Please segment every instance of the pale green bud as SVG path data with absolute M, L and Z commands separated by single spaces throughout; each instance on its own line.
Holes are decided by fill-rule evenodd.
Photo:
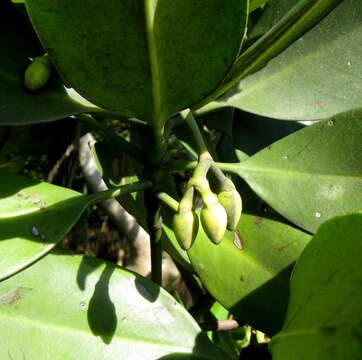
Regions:
M 27 68 L 24 75 L 24 84 L 25 88 L 31 91 L 35 91 L 43 87 L 48 81 L 52 71 L 51 65 L 46 55 L 40 57 L 34 58 L 31 64 Z
M 197 235 L 199 226 L 199 221 L 196 213 L 192 210 L 182 212 L 178 212 L 174 215 L 173 220 L 173 230 L 177 240 L 180 245 L 184 250 L 188 250 L 192 245 Z
M 227 224 L 227 215 L 225 210 L 218 200 L 215 194 L 210 191 L 201 193 L 204 204 L 200 214 L 201 222 L 204 230 L 209 239 L 216 244 L 219 244 L 222 240 L 226 230 Z
M 240 219 L 241 214 L 242 210 L 242 200 L 239 194 L 236 190 L 231 190 L 227 191 L 223 191 L 218 194 L 218 199 L 220 203 L 226 211 L 227 217 L 227 229 L 234 231 L 237 226 Z

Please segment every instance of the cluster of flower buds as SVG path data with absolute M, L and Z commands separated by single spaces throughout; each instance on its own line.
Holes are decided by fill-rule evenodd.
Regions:
M 235 230 L 240 218 L 242 209 L 242 200 L 232 181 L 226 177 L 216 166 L 209 154 L 203 158 L 200 157 L 200 161 L 187 185 L 187 189 L 181 201 L 180 201 L 178 210 L 174 217 L 173 224 L 173 228 L 176 238 L 183 249 L 189 249 L 196 238 L 199 226 L 198 216 L 193 209 L 194 189 L 200 194 L 203 204 L 200 214 L 201 223 L 204 230 L 209 239 L 215 244 L 219 244 L 223 239 L 226 229 Z M 210 168 L 214 170 L 220 191 L 217 196 L 210 188 L 209 182 L 206 176 Z
M 34 58 L 31 63 L 27 68 L 24 75 L 24 85 L 27 90 L 31 91 L 35 91 L 43 87 L 47 83 L 52 72 L 52 67 L 48 58 L 47 54 L 39 57 Z

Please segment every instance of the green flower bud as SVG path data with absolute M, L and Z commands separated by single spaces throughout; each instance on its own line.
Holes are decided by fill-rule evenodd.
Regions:
M 177 240 L 180 245 L 184 250 L 188 250 L 192 245 L 197 235 L 199 226 L 199 221 L 196 213 L 192 210 L 187 210 L 189 211 L 179 212 L 174 215 L 173 222 L 173 230 Z
M 31 64 L 27 68 L 24 75 L 24 84 L 25 88 L 31 91 L 35 91 L 43 87 L 47 82 L 52 72 L 52 68 L 47 56 L 45 55 L 40 57 L 34 58 Z
M 226 211 L 227 217 L 227 229 L 234 231 L 239 222 L 242 210 L 242 200 L 239 194 L 236 190 L 230 190 L 228 191 L 223 191 L 218 194 L 218 199 L 220 203 Z
M 204 204 L 200 214 L 201 222 L 204 230 L 209 239 L 216 244 L 219 244 L 222 240 L 226 230 L 227 224 L 227 215 L 225 210 L 218 200 L 217 196 L 210 191 L 206 191 L 201 193 Z

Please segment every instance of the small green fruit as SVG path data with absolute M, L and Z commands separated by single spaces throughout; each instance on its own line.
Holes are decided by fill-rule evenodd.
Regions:
M 223 191 L 218 194 L 218 199 L 221 205 L 225 208 L 227 216 L 227 229 L 234 231 L 239 222 L 242 210 L 242 200 L 239 194 L 236 190 L 231 190 L 229 191 Z
M 34 58 L 31 64 L 27 68 L 24 75 L 24 87 L 30 91 L 35 91 L 43 87 L 48 81 L 52 71 L 51 65 L 46 55 L 40 57 Z
M 173 230 L 177 240 L 182 248 L 187 251 L 192 245 L 197 235 L 199 226 L 199 221 L 197 215 L 194 210 L 188 210 L 190 211 L 179 212 L 174 215 L 173 220 Z
M 222 241 L 224 235 L 227 227 L 227 215 L 225 210 L 223 206 L 219 202 L 215 194 L 210 192 L 207 194 L 203 194 L 202 198 L 205 206 L 202 209 L 200 215 L 202 225 L 205 232 L 208 237 L 213 243 L 218 244 Z

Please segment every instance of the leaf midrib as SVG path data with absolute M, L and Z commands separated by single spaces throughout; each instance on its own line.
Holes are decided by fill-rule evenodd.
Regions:
M 157 125 L 163 120 L 160 118 L 161 108 L 161 85 L 160 72 L 158 60 L 157 49 L 154 33 L 154 18 L 155 12 L 153 8 L 157 7 L 157 0 L 144 0 L 145 21 L 146 25 L 147 42 L 149 53 L 149 59 L 151 75 L 152 98 L 153 100 L 152 123 L 153 125 Z
M 281 176 L 285 175 L 298 177 L 298 176 L 302 177 L 306 176 L 321 177 L 344 178 L 360 179 L 362 182 L 362 173 L 359 175 L 334 174 L 309 172 L 292 170 L 287 170 L 279 168 L 263 167 L 251 167 L 244 165 L 237 170 L 238 174 L 243 178 L 251 172 L 255 172 L 255 173 L 259 172 L 269 173 L 268 177 L 271 173 L 275 173 L 271 175 Z

